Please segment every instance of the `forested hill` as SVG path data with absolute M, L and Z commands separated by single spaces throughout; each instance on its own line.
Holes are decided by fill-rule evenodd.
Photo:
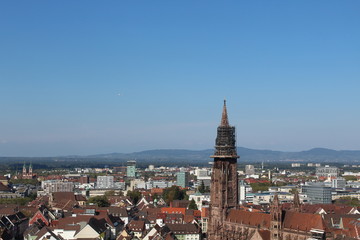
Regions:
M 360 162 L 360 150 L 355 151 L 345 150 L 338 151 L 324 148 L 315 148 L 307 151 L 293 152 L 288 152 L 265 150 L 260 150 L 238 147 L 238 154 L 242 162 L 255 162 L 268 161 L 272 162 L 277 161 L 288 161 L 319 162 Z M 211 161 L 210 157 L 213 153 L 215 151 L 211 149 L 203 150 L 178 150 L 167 149 L 165 150 L 152 150 L 137 152 L 127 154 L 117 153 L 96 155 L 86 156 L 90 158 L 125 159 L 132 159 L 154 161 L 186 160 L 206 162 Z

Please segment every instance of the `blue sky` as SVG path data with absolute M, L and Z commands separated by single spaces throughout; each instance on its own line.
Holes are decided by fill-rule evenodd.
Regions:
M 88 1 L 2 1 L 0 5 L 0 156 L 47 156 L 135 151 L 167 148 L 202 149 L 213 148 L 217 128 L 220 121 L 223 98 L 227 99 L 230 122 L 237 127 L 237 145 L 251 148 L 293 151 L 321 147 L 337 149 L 360 149 L 360 77 L 360 1 L 269 1 L 258 1 Z

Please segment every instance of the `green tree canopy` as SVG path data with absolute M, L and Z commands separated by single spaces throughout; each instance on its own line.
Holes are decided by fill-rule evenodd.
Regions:
M 88 203 L 96 204 L 99 207 L 109 207 L 110 205 L 110 204 L 106 196 L 104 194 L 103 196 L 99 196 L 91 197 L 88 199 Z
M 185 190 L 181 190 L 178 186 L 173 186 L 169 188 L 165 188 L 163 192 L 163 197 L 164 199 L 167 203 L 168 204 L 174 200 L 182 200 L 187 198 L 186 192 Z
M 270 186 L 271 186 L 271 183 L 265 182 L 263 183 L 252 183 L 250 184 L 252 188 L 253 192 L 264 191 L 268 191 Z
M 127 192 L 127 196 L 129 196 L 133 203 L 136 204 L 137 204 L 140 199 L 142 195 L 139 191 L 135 190 L 133 191 L 129 191 Z
M 197 206 L 194 199 L 192 199 L 189 204 L 188 209 L 197 210 L 198 210 Z
M 360 200 L 358 198 L 344 197 L 342 198 L 340 198 L 335 200 L 335 204 L 342 204 L 354 207 L 360 207 Z
M 200 186 L 198 187 L 198 191 L 201 193 L 205 193 L 206 190 L 205 185 L 203 180 L 202 179 Z

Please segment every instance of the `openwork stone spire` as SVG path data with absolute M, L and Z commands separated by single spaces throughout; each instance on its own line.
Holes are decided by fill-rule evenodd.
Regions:
M 297 212 L 300 212 L 301 208 L 301 205 L 298 191 L 295 191 L 293 202 L 293 210 Z
M 238 156 L 236 150 L 236 144 L 235 127 L 229 125 L 229 124 L 226 106 L 226 100 L 224 103 L 221 122 L 217 129 L 217 137 L 215 143 L 215 151 L 213 156 L 210 157 L 214 158 L 213 169 L 211 179 L 210 199 L 211 198 L 209 209 L 210 213 L 208 235 L 208 240 L 238 239 L 240 238 L 231 238 L 227 237 L 227 231 L 224 227 L 224 223 L 232 209 L 237 209 L 239 201 L 238 186 L 237 160 Z
M 238 158 L 236 150 L 236 144 L 235 127 L 229 125 L 229 124 L 226 105 L 226 100 L 224 100 L 224 103 L 222 115 L 221 122 L 217 130 L 217 135 L 214 155 L 211 157 L 226 158 Z
M 226 105 L 226 100 L 224 100 L 224 103 L 222 115 L 221 124 L 219 125 L 224 126 L 229 126 L 229 124 Z

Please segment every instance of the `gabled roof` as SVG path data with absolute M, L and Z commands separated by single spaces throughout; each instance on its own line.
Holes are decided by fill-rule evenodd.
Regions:
M 145 229 L 145 221 L 141 220 L 132 220 L 129 224 L 128 222 L 127 228 L 132 231 L 135 232 L 143 232 Z
M 251 212 L 240 210 L 231 210 L 227 219 L 227 221 L 235 223 L 239 223 L 251 226 L 257 227 L 261 227 L 270 228 L 270 222 L 271 218 L 270 214 L 263 213 L 257 212 Z
M 316 229 L 325 230 L 325 225 L 321 216 L 321 215 L 307 213 L 303 213 L 288 211 L 285 213 L 285 217 L 283 223 L 283 228 L 305 231 L 309 231 L 312 229 Z
M 167 207 L 163 207 L 165 208 L 161 208 L 161 212 L 164 213 L 179 213 L 185 215 L 186 213 L 186 208 L 179 208 Z
M 74 192 L 54 192 L 53 194 L 52 192 L 53 200 L 56 201 L 62 202 L 70 200 L 76 201 Z
M 124 217 L 128 217 L 128 213 L 125 207 L 108 207 L 106 208 L 109 214 L 111 214 L 115 216 Z
M 199 234 L 200 232 L 200 230 L 196 225 L 192 224 L 166 224 L 166 225 L 175 235 L 190 234 Z
M 105 219 L 101 219 L 91 218 L 88 223 L 95 231 L 99 233 L 99 234 L 104 232 L 105 230 L 106 232 L 107 226 L 106 228 L 107 223 Z
M 345 205 L 325 204 L 305 204 L 301 206 L 301 211 L 307 213 L 319 214 L 320 213 L 323 211 L 327 214 L 349 214 L 354 208 L 350 206 Z

